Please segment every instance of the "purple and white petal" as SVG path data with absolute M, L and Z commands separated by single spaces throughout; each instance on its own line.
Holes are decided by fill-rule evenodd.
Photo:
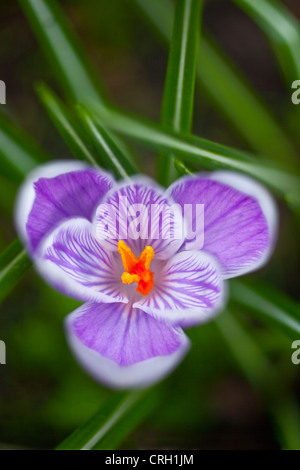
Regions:
M 141 309 L 156 318 L 165 320 L 183 327 L 187 327 L 202 323 L 209 320 L 213 316 L 221 309 L 224 303 L 225 293 L 225 289 L 219 269 L 212 257 L 205 253 L 200 251 L 182 251 L 174 256 L 166 263 L 161 262 L 159 266 L 154 266 L 154 278 L 155 284 L 151 292 L 147 296 L 139 295 L 133 306 Z
M 201 235 L 199 239 L 203 250 L 213 255 L 218 261 L 221 267 L 223 278 L 235 277 L 257 269 L 266 263 L 273 250 L 276 239 L 277 229 L 277 212 L 275 204 L 269 193 L 258 183 L 252 179 L 242 174 L 223 171 L 192 177 L 185 177 L 180 179 L 171 186 L 168 192 L 183 209 L 185 204 L 204 204 L 204 245 Z M 203 230 L 202 221 L 198 225 L 195 217 L 188 222 L 189 227 L 192 222 L 198 231 Z M 197 248 L 196 238 L 185 244 L 187 250 L 192 244 L 193 250 Z
M 71 348 L 82 367 L 97 380 L 112 388 L 124 389 L 148 386 L 161 379 L 173 370 L 187 352 L 189 345 L 189 340 L 180 328 L 174 328 L 162 322 L 156 320 L 142 311 L 121 303 L 109 304 L 86 303 L 66 318 L 66 329 L 68 341 Z
M 47 237 L 40 246 L 36 259 L 36 267 L 46 280 L 56 288 L 66 294 L 81 300 L 104 302 L 128 302 L 125 287 L 121 280 L 121 276 L 123 269 L 120 257 L 103 249 L 91 233 L 92 224 L 87 219 L 71 219 L 63 223 Z
M 125 240 L 133 252 L 137 257 L 143 251 L 146 245 L 150 245 L 154 250 L 156 259 L 167 259 L 178 251 L 185 238 L 185 230 L 180 207 L 164 195 L 164 190 L 150 179 L 137 177 L 118 185 L 117 189 L 114 187 L 97 209 L 93 223 L 95 235 L 107 249 L 115 251 L 119 240 Z
M 62 221 L 75 217 L 82 217 L 91 220 L 96 207 L 113 184 L 113 180 L 107 173 L 96 170 L 89 166 L 79 162 L 60 161 L 54 163 L 50 163 L 40 166 L 29 175 L 20 189 L 17 200 L 15 216 L 16 224 L 19 234 L 31 253 L 34 254 L 38 246 L 45 236 L 58 226 Z

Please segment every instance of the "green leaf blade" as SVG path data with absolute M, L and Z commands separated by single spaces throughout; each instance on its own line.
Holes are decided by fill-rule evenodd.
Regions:
M 93 166 L 98 167 L 97 161 L 95 157 L 96 150 L 89 144 L 88 137 L 82 130 L 71 114 L 50 88 L 44 84 L 39 84 L 36 88 L 39 97 L 44 106 L 47 111 L 49 116 L 64 140 L 72 152 L 74 156 L 80 160 L 84 160 Z
M 287 385 L 282 379 L 281 375 L 269 360 L 261 348 L 247 331 L 227 309 L 215 322 L 216 327 L 217 326 L 242 373 L 255 390 L 257 390 L 262 396 L 265 406 L 272 418 L 278 435 L 278 439 L 282 448 L 291 450 L 299 447 L 300 443 L 300 413 L 298 404 L 296 398 Z
M 104 99 L 100 91 L 92 72 L 89 67 L 84 57 L 85 56 L 71 30 L 59 6 L 58 2 L 46 0 L 19 0 L 20 4 L 30 23 L 50 63 L 58 81 L 66 94 L 72 101 L 96 101 L 99 105 L 103 103 Z
M 189 132 L 191 128 L 194 103 L 194 91 L 196 64 L 199 41 L 200 17 L 200 13 L 202 5 L 202 0 L 179 0 L 176 4 L 176 8 L 168 66 L 165 84 L 165 90 L 162 107 L 162 113 L 161 120 L 162 124 L 176 131 Z
M 15 239 L 0 256 L 0 301 L 3 301 L 10 292 L 31 266 L 31 262 L 29 258 L 18 239 Z
M 80 450 L 103 449 L 107 450 L 114 449 L 138 424 L 147 414 L 151 412 L 156 401 L 156 394 L 151 390 L 140 390 L 129 392 L 114 392 L 94 416 L 80 427 L 56 448 L 59 450 Z
M 194 101 L 194 90 L 197 56 L 199 40 L 200 12 L 202 4 L 202 0 L 178 0 L 176 4 L 173 30 L 169 56 L 162 108 L 161 117 L 161 124 L 167 129 L 189 133 L 191 127 Z M 172 156 L 163 153 L 158 156 L 157 163 L 157 180 L 163 184 L 167 184 L 174 179 L 175 172 L 172 162 Z
M 300 179 L 297 175 L 286 172 L 279 168 L 270 165 L 258 163 L 256 158 L 244 152 L 197 137 L 181 135 L 181 134 L 162 130 L 160 126 L 140 118 L 133 117 L 117 111 L 111 111 L 104 113 L 96 107 L 94 107 L 94 114 L 95 118 L 100 124 L 104 123 L 110 128 L 138 141 L 153 149 L 163 151 L 174 154 L 184 162 L 203 166 L 208 169 L 217 168 L 228 168 L 245 173 L 259 180 L 268 186 L 278 195 L 286 200 L 293 199 L 295 208 L 300 201 L 299 195 L 300 189 Z
M 42 151 L 38 146 L 2 114 L 0 117 L 0 167 L 5 175 L 17 182 L 21 182 L 26 175 L 39 163 L 41 163 L 49 158 L 46 152 Z
M 130 160 L 127 158 L 113 138 L 100 122 L 96 121 L 93 116 L 85 106 L 81 105 L 77 107 L 78 113 L 84 125 L 92 138 L 100 159 L 100 163 L 104 166 L 113 171 L 118 178 L 125 178 L 138 172 Z
M 300 43 L 300 23 L 288 10 L 282 3 L 275 0 L 233 0 L 243 11 L 253 19 L 264 32 L 269 40 L 279 60 L 283 72 L 286 78 L 289 89 L 292 81 L 300 77 L 300 57 L 299 53 Z
M 231 297 L 233 301 L 246 308 L 261 321 L 271 326 L 275 327 L 284 333 L 289 337 L 293 339 L 299 338 L 300 332 L 300 305 L 290 299 L 289 297 L 264 283 L 247 283 L 235 280 L 231 282 Z

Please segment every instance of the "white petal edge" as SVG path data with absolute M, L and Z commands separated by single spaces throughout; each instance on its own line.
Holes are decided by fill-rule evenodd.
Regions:
M 65 329 L 69 346 L 73 353 L 84 370 L 86 370 L 94 379 L 110 388 L 123 390 L 144 388 L 153 384 L 161 380 L 169 374 L 179 364 L 190 348 L 190 340 L 181 329 L 181 334 L 182 344 L 181 348 L 174 353 L 167 356 L 160 356 L 142 361 L 127 367 L 120 367 L 113 361 L 102 356 L 95 351 L 85 346 L 72 331 L 72 323 L 76 317 L 82 315 L 80 307 L 65 318 Z

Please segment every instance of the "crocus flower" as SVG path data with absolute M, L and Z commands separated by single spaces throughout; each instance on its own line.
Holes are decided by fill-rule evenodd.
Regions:
M 241 174 L 229 172 L 216 172 L 180 178 L 166 191 L 148 178 L 137 177 L 118 183 L 107 173 L 79 163 L 60 162 L 42 166 L 30 175 L 21 188 L 16 204 L 16 222 L 18 231 L 40 274 L 58 290 L 83 302 L 82 306 L 68 316 L 65 323 L 69 345 L 80 363 L 93 377 L 111 387 L 128 388 L 149 385 L 169 373 L 181 360 L 189 348 L 189 341 L 182 328 L 200 324 L 212 318 L 222 307 L 225 297 L 225 280 L 257 269 L 267 261 L 273 249 L 276 232 L 276 210 L 270 195 L 256 182 Z M 113 208 L 105 217 L 117 220 L 115 235 L 104 237 L 102 232 L 112 225 L 103 223 L 105 207 Z M 204 240 L 202 224 L 197 223 L 197 211 L 191 210 L 185 215 L 184 207 L 204 206 Z M 156 214 L 151 220 L 151 232 L 147 211 L 152 206 L 165 211 L 163 219 Z M 122 203 L 126 198 L 128 218 L 122 219 Z M 183 226 L 182 237 L 169 236 Z M 139 209 L 139 214 L 130 213 L 133 207 Z

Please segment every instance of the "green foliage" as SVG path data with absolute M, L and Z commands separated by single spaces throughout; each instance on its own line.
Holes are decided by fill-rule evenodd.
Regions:
M 289 122 L 280 123 L 230 60 L 205 30 L 199 38 L 202 0 L 177 0 L 175 7 L 168 0 L 127 0 L 134 12 L 137 5 L 150 26 L 170 48 L 161 113 L 161 121 L 157 123 L 118 109 L 108 101 L 102 85 L 95 76 L 57 1 L 43 0 L 20 0 L 20 4 L 52 68 L 54 78 L 63 95 L 62 100 L 44 83 L 36 87 L 37 93 L 49 116 L 74 156 L 95 166 L 104 166 L 121 179 L 137 172 L 128 150 L 115 132 L 158 152 L 157 175 L 160 182 L 166 185 L 176 174 L 190 174 L 202 168 L 230 168 L 250 175 L 262 181 L 283 201 L 282 210 L 291 217 L 284 204 L 289 204 L 299 216 L 300 210 L 300 183 L 297 145 L 288 135 Z M 23 359 L 26 374 L 32 373 L 32 383 L 51 380 L 50 392 L 38 422 L 32 418 L 21 398 L 19 408 L 30 425 L 43 427 L 43 423 L 56 427 L 61 438 L 81 423 L 80 427 L 59 445 L 57 449 L 116 449 L 142 421 L 154 422 L 154 428 L 209 427 L 211 387 L 230 370 L 242 375 L 260 397 L 273 422 L 277 440 L 283 448 L 298 448 L 300 443 L 299 407 L 292 390 L 295 371 L 286 366 L 277 368 L 267 354 L 277 353 L 282 356 L 290 346 L 286 338 L 298 339 L 300 331 L 300 306 L 288 295 L 260 280 L 231 282 L 230 303 L 234 315 L 226 310 L 214 323 L 190 332 L 194 348 L 184 364 L 158 388 L 133 392 L 109 392 L 92 383 L 73 363 L 64 342 L 60 323 L 63 315 L 75 308 L 75 303 L 53 292 L 41 283 L 33 273 L 29 273 L 29 290 L 21 283 L 20 287 L 24 305 L 30 305 L 26 318 L 19 318 L 17 298 L 8 295 L 32 265 L 19 241 L 15 240 L 0 256 L 0 301 L 5 301 L 2 315 L 9 323 L 8 339 Z M 259 25 L 272 45 L 288 83 L 300 76 L 299 50 L 300 45 L 298 21 L 278 2 L 265 0 L 233 0 Z M 0 118 L 0 165 L 3 181 L 19 183 L 30 170 L 50 157 L 4 116 Z M 196 136 L 192 134 L 195 81 L 205 96 L 258 156 Z M 271 339 L 271 352 L 264 351 L 265 344 L 260 338 L 261 331 Z M 100 402 L 101 408 L 85 423 L 86 416 L 93 413 Z M 61 389 L 56 385 L 57 373 L 61 376 Z M 22 326 L 21 332 L 11 326 L 16 322 Z M 100 13 L 100 3 L 94 1 L 94 8 Z M 3 197 L 5 185 L 0 190 L 0 202 Z M 22 377 L 22 369 L 17 367 L 18 374 Z M 38 398 L 34 394 L 32 407 Z M 220 333 L 224 343 L 219 345 Z M 10 416 L 4 422 L 9 426 Z M 0 410 L 5 415 L 4 405 Z
M 14 240 L 0 256 L 0 303 L 23 276 L 31 265 L 31 262 L 28 257 L 19 240 Z
M 98 122 L 94 118 L 91 112 L 84 106 L 81 105 L 76 108 L 83 123 L 90 135 L 91 140 L 93 141 L 100 157 L 99 164 L 113 171 L 118 178 L 125 178 L 137 172 L 131 161 L 124 154 L 119 146 L 117 141 L 115 141 L 112 135 Z
M 27 174 L 31 170 L 39 163 L 41 163 L 48 158 L 45 152 L 39 149 L 38 146 L 2 114 L 0 117 L 0 137 L 1 141 L 0 152 L 0 166 L 1 172 L 19 183 Z
M 68 110 L 54 93 L 44 84 L 40 84 L 36 87 L 37 93 L 45 107 L 51 119 L 64 140 L 69 147 L 75 157 L 81 160 L 85 160 L 93 166 L 97 167 L 98 165 L 95 158 L 96 150 L 90 143 L 88 135 L 84 132 Z
M 232 315 L 228 310 L 216 322 L 216 326 L 220 331 L 246 379 L 251 383 L 253 387 L 259 391 L 263 398 L 266 408 L 270 414 L 278 431 L 283 448 L 291 450 L 298 447 L 300 440 L 300 411 L 296 400 L 282 381 L 281 377 L 261 349 L 242 326 Z
M 216 108 L 251 147 L 255 151 L 272 161 L 277 161 L 290 166 L 299 165 L 297 154 L 293 144 L 282 128 L 276 118 L 250 85 L 240 71 L 235 67 L 230 59 L 204 30 L 200 42 L 196 73 L 197 83 L 200 89 Z M 169 0 L 152 0 L 148 2 L 141 0 L 130 0 L 132 4 L 138 6 L 150 27 L 154 28 L 161 38 L 165 45 L 169 45 L 171 39 L 173 15 L 173 3 Z M 293 75 L 290 80 L 294 80 L 297 75 Z M 255 3 L 259 6 L 260 0 Z
M 202 0 L 192 0 L 188 2 L 183 0 L 179 0 L 176 5 L 174 23 L 165 84 L 161 115 L 161 123 L 164 128 L 167 129 L 189 133 L 191 129 L 194 103 L 194 90 L 196 66 L 199 38 L 199 33 L 200 11 L 202 4 Z M 162 153 L 157 160 L 157 180 L 164 185 L 166 185 L 171 182 L 175 175 L 174 167 L 171 155 Z
M 141 391 L 125 392 L 114 392 L 93 417 L 79 428 L 63 442 L 57 448 L 57 450 L 105 450 L 115 449 L 128 433 L 132 431 L 142 419 L 144 419 L 153 408 L 156 402 L 157 394 L 152 391 L 146 390 Z
M 236 4 L 248 14 L 259 26 L 266 35 L 280 63 L 282 72 L 286 78 L 289 89 L 292 82 L 300 76 L 300 58 L 299 54 L 300 42 L 300 26 L 299 22 L 279 1 L 269 0 L 233 0 Z
M 94 77 L 84 58 L 84 54 L 80 49 L 80 47 L 61 11 L 57 2 L 46 0 L 20 0 L 20 4 L 38 38 L 39 42 L 52 66 L 56 78 L 68 98 L 79 102 L 83 100 L 102 102 Z
M 220 168 L 226 168 L 236 170 L 247 174 L 260 180 L 265 184 L 272 188 L 274 192 L 284 198 L 287 202 L 292 198 L 294 207 L 297 208 L 300 201 L 299 195 L 300 189 L 300 180 L 297 173 L 286 172 L 276 165 L 264 164 L 257 162 L 253 156 L 244 152 L 197 137 L 191 136 L 183 136 L 177 133 L 166 131 L 156 124 L 142 119 L 130 116 L 114 110 L 102 114 L 100 108 L 93 108 L 95 116 L 99 121 L 129 137 L 133 138 L 151 148 L 157 150 L 161 150 L 169 152 L 179 157 L 185 162 L 211 169 Z
M 253 315 L 256 315 L 258 319 L 278 328 L 286 334 L 292 339 L 298 339 L 300 332 L 300 304 L 295 302 L 282 292 L 262 282 L 251 282 L 246 283 L 234 280 L 231 284 L 231 296 L 233 301 L 249 309 Z

